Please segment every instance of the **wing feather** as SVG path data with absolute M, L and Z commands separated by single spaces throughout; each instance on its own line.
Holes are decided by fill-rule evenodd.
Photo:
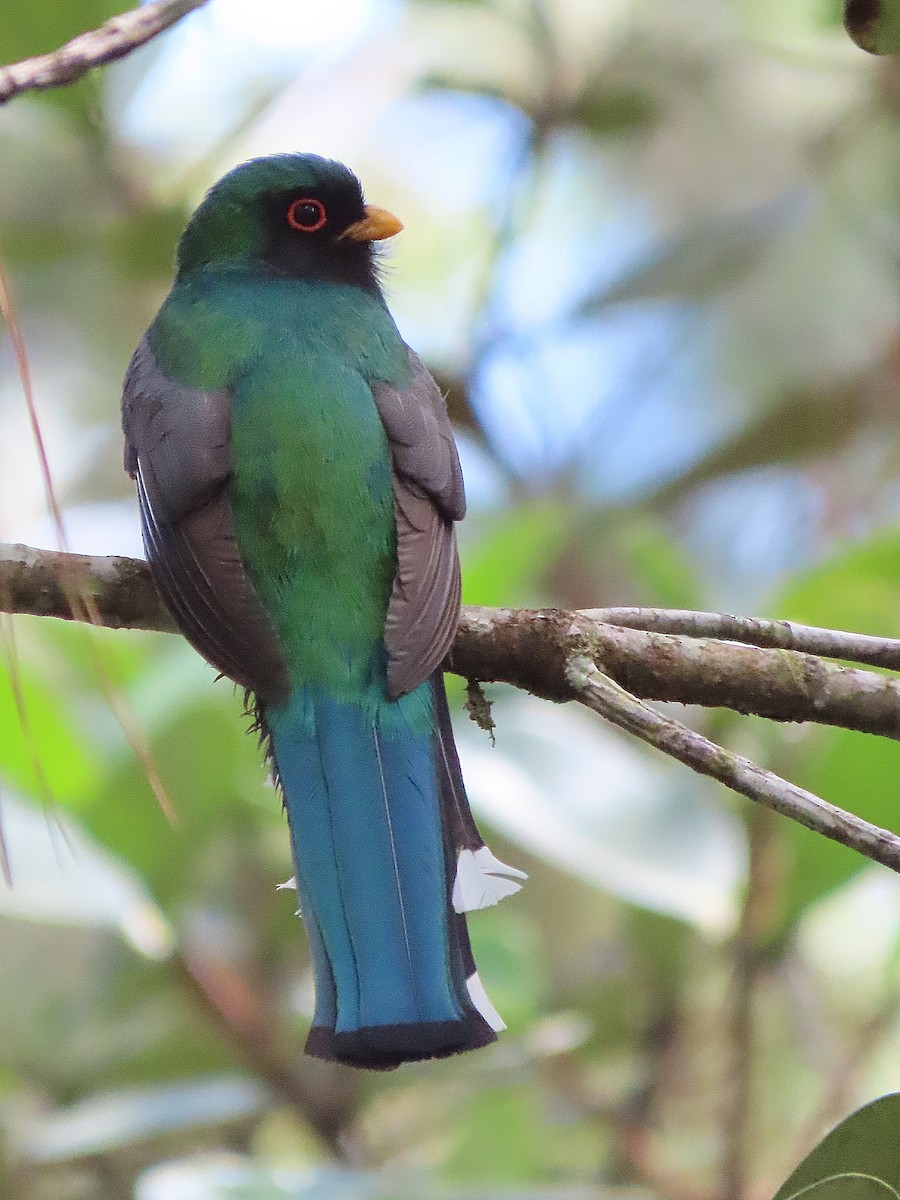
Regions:
M 461 583 L 454 525 L 465 513 L 464 485 L 454 438 L 441 392 L 417 356 L 409 350 L 413 381 L 403 390 L 379 383 L 372 392 L 391 447 L 397 540 L 397 569 L 385 623 L 385 640 L 388 656 L 388 692 L 391 697 L 401 696 L 423 682 L 439 667 L 452 643 L 459 619 Z
M 288 672 L 275 631 L 253 588 L 238 551 L 227 488 L 230 472 L 230 395 L 224 391 L 198 391 L 178 384 L 162 374 L 145 339 L 138 346 L 127 374 L 123 397 L 123 425 L 126 437 L 125 466 L 136 479 L 145 549 L 158 589 L 183 634 L 212 665 L 269 703 L 285 701 L 289 690 Z

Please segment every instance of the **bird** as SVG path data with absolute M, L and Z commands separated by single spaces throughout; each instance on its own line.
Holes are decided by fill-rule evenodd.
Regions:
M 173 286 L 127 366 L 122 403 L 126 469 L 136 483 L 145 551 L 157 589 L 181 632 L 217 671 L 244 689 L 287 814 L 300 917 L 307 932 L 316 999 L 305 1050 L 314 1057 L 380 1071 L 489 1045 L 505 1025 L 488 997 L 473 960 L 465 913 L 517 892 L 526 874 L 499 861 L 485 845 L 471 814 L 453 736 L 441 667 L 458 627 L 461 587 L 455 525 L 465 514 L 464 482 L 444 398 L 425 366 L 399 335 L 379 281 L 379 245 L 404 227 L 389 211 L 366 203 L 360 181 L 346 165 L 308 153 L 285 153 L 245 161 L 215 182 L 191 216 L 177 246 Z

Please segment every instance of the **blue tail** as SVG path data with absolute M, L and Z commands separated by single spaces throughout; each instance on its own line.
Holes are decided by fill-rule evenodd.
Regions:
M 297 688 L 287 706 L 265 714 L 291 832 L 300 907 L 309 938 L 316 980 L 316 1009 L 306 1048 L 310 1054 L 362 1067 L 389 1068 L 406 1061 L 442 1056 L 492 1043 L 499 1023 L 477 980 L 465 919 L 452 902 L 459 841 L 471 841 L 474 826 L 469 815 L 446 713 L 442 679 L 438 675 L 398 701 L 366 705 L 331 698 L 320 688 Z

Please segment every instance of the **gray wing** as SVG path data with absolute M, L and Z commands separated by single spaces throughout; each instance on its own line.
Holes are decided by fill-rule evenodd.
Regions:
M 231 397 L 226 391 L 206 392 L 186 388 L 168 379 L 159 369 L 145 337 L 134 354 L 126 376 L 123 395 L 123 426 L 125 434 L 125 467 L 137 483 L 144 544 L 157 587 L 183 634 L 211 664 L 268 703 L 284 703 L 289 692 L 289 679 L 277 635 L 256 594 L 239 555 L 227 491 L 231 468 L 230 443 Z
M 388 654 L 388 694 L 393 698 L 405 694 L 429 677 L 442 662 L 452 643 L 459 618 L 461 590 L 460 570 L 453 523 L 465 515 L 464 483 L 452 431 L 441 392 L 417 356 L 409 350 L 413 375 L 412 384 L 401 390 L 380 382 L 372 392 L 391 447 L 398 542 L 398 564 L 385 623 L 385 642 Z

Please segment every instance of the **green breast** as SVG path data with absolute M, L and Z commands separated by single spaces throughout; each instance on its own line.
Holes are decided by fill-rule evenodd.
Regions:
M 239 550 L 262 602 L 274 621 L 295 683 L 324 685 L 331 693 L 349 699 L 383 685 L 381 640 L 396 563 L 396 535 L 388 444 L 368 383 L 379 378 L 402 385 L 410 375 L 405 348 L 380 299 L 354 288 L 267 280 L 252 284 L 194 288 L 171 314 L 164 308 L 160 321 L 177 319 L 178 333 L 163 365 L 192 387 L 229 387 L 233 395 L 231 499 Z M 158 333 L 153 340 L 174 340 Z

